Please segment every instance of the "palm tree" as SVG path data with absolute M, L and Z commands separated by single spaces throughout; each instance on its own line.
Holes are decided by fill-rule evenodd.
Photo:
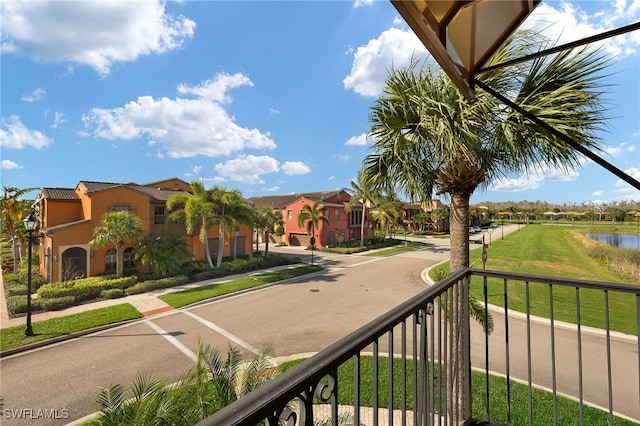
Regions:
M 221 266 L 224 244 L 225 232 L 235 236 L 235 231 L 238 223 L 252 224 L 253 216 L 253 209 L 249 203 L 244 199 L 238 190 L 232 190 L 230 191 L 220 187 L 213 188 L 214 200 L 214 211 L 219 223 L 219 247 L 217 255 L 217 267 Z M 236 249 L 232 255 L 236 257 Z
M 348 213 L 358 203 L 360 203 L 362 207 L 362 214 L 360 226 L 360 245 L 364 247 L 364 232 L 366 209 L 368 205 L 373 205 L 380 195 L 374 191 L 368 184 L 368 183 L 363 177 L 363 173 L 361 170 L 358 174 L 357 182 L 352 181 L 350 182 L 352 189 L 351 198 L 345 206 L 345 209 Z
M 166 277 L 180 273 L 184 261 L 190 253 L 187 246 L 185 239 L 178 235 L 172 234 L 163 235 L 150 233 L 139 241 L 135 250 L 135 260 L 143 264 L 149 264 L 153 267 L 155 272 L 162 277 Z
M 401 204 L 395 197 L 383 197 L 378 203 L 377 210 L 371 214 L 378 224 L 383 233 L 383 238 L 390 234 L 391 230 L 396 223 L 401 214 L 400 212 Z
M 578 167 L 581 155 L 545 128 L 510 108 L 488 93 L 478 89 L 475 100 L 467 101 L 443 72 L 419 68 L 419 62 L 415 61 L 407 68 L 392 70 L 386 82 L 383 94 L 371 109 L 370 118 L 373 153 L 364 158 L 365 175 L 374 187 L 403 189 L 412 200 L 430 199 L 435 195 L 447 194 L 451 202 L 450 218 L 451 272 L 469 267 L 469 199 L 477 187 L 486 187 L 498 177 L 530 171 L 541 165 L 565 169 Z M 553 57 L 543 57 L 481 74 L 478 80 L 496 92 L 510 94 L 516 104 L 562 132 L 587 149 L 600 150 L 596 133 L 602 126 L 603 117 L 601 72 L 607 62 L 596 53 L 581 50 L 560 52 Z M 532 32 L 516 32 L 496 53 L 486 65 L 498 64 L 547 47 L 547 41 Z M 461 314 L 464 310 L 462 290 L 451 294 L 453 310 L 451 314 L 453 331 L 460 331 Z M 460 384 L 464 382 L 466 373 L 460 368 L 452 372 Z M 467 337 L 458 333 L 454 338 L 462 345 Z M 463 413 L 452 400 L 452 413 Z M 463 365 L 461 357 L 450 366 Z
M 374 153 L 364 159 L 365 178 L 376 188 L 402 188 L 411 199 L 431 199 L 434 195 L 447 194 L 451 200 L 451 267 L 453 272 L 469 265 L 468 236 L 469 198 L 478 187 L 486 187 L 497 178 L 512 173 L 528 172 L 542 163 L 567 170 L 578 166 L 582 156 L 545 129 L 510 109 L 488 94 L 479 90 L 475 100 L 467 101 L 443 73 L 429 69 L 418 69 L 420 61 L 414 61 L 408 68 L 394 69 L 388 78 L 382 95 L 371 109 L 370 119 Z M 594 150 L 600 149 L 595 134 L 602 126 L 603 115 L 601 73 L 606 61 L 594 53 L 582 50 L 562 52 L 551 59 L 540 58 L 505 69 L 498 69 L 481 75 L 482 82 L 500 93 L 514 94 L 516 103 L 549 124 L 562 124 L 562 131 L 584 147 Z M 541 36 L 522 31 L 516 33 L 494 56 L 487 65 L 504 62 L 545 46 Z
M 274 210 L 269 207 L 263 207 L 255 211 L 256 213 L 254 220 L 254 225 L 257 231 L 265 231 L 265 257 L 268 256 L 269 240 L 270 233 L 273 231 L 275 226 L 283 226 L 284 222 L 281 210 Z M 256 237 L 256 251 L 257 249 L 257 244 L 258 240 Z
M 2 190 L 3 192 L 0 200 L 1 220 L 3 232 L 5 232 L 11 241 L 11 251 L 13 258 L 13 269 L 17 270 L 18 259 L 22 257 L 22 251 L 18 249 L 26 245 L 26 235 L 22 221 L 31 208 L 31 203 L 20 199 L 30 192 L 38 190 L 38 188 L 28 188 L 20 189 L 16 187 L 8 187 L 3 185 Z
M 167 209 L 171 212 L 168 217 L 169 223 L 178 222 L 184 223 L 188 234 L 192 235 L 199 225 L 199 239 L 204 245 L 206 258 L 210 268 L 214 267 L 208 242 L 208 232 L 216 223 L 216 217 L 214 213 L 214 204 L 213 189 L 206 190 L 201 182 L 195 181 L 191 183 L 192 196 L 181 192 L 171 196 L 167 201 Z
M 90 241 L 89 245 L 96 248 L 113 245 L 116 249 L 116 273 L 118 277 L 122 277 L 123 273 L 123 249 L 126 242 L 129 241 L 136 243 L 144 234 L 144 227 L 142 221 L 136 216 L 126 211 L 117 211 L 115 212 L 105 213 L 102 217 L 99 225 L 95 228 L 93 233 L 94 239 Z
M 330 221 L 326 214 L 326 210 L 323 206 L 321 201 L 319 200 L 312 205 L 308 204 L 304 204 L 298 217 L 298 226 L 305 228 L 307 232 L 312 238 L 311 242 L 312 248 L 315 244 L 315 235 L 320 223 L 329 224 Z

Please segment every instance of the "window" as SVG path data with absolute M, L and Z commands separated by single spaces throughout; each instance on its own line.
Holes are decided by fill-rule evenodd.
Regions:
M 154 224 L 158 225 L 159 224 L 165 224 L 165 217 L 166 211 L 164 206 L 155 206 L 154 209 Z
M 287 219 L 290 220 L 292 219 L 292 210 L 287 210 Z
M 109 249 L 105 254 L 105 272 L 116 272 L 116 267 L 117 259 L 116 250 L 114 249 Z
M 113 207 L 113 211 L 117 212 L 120 211 L 126 211 L 126 212 L 130 211 L 130 209 L 128 205 L 116 205 Z
M 125 250 L 123 254 L 123 268 L 126 269 L 132 269 L 136 267 L 134 252 L 134 249 L 131 247 Z

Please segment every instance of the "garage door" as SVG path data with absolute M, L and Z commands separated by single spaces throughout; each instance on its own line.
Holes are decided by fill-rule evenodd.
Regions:
M 289 238 L 289 242 L 291 246 L 301 246 L 306 247 L 310 245 L 310 240 L 311 236 L 307 234 L 291 233 Z

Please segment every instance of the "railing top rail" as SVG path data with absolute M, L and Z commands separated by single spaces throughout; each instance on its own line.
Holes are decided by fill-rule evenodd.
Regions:
M 612 291 L 616 291 L 640 294 L 640 285 L 623 284 L 603 282 L 556 277 L 534 275 L 508 272 L 491 270 L 469 269 L 468 271 L 471 275 L 482 276 L 532 282 L 582 288 Z
M 343 338 L 310 358 L 306 362 L 295 367 L 219 411 L 212 416 L 200 422 L 197 426 L 204 426 L 240 424 L 255 424 L 273 413 L 267 412 L 265 408 L 266 404 L 282 406 L 302 393 L 309 383 L 315 383 L 338 366 L 349 359 L 417 311 L 452 287 L 462 279 L 469 276 L 469 269 L 464 269 L 450 275 L 446 278 Z

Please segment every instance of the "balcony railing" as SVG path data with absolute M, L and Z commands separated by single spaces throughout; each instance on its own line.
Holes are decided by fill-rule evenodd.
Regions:
M 599 424 L 613 424 L 616 417 L 633 422 L 640 422 L 640 287 L 469 269 L 455 273 L 278 377 L 274 380 L 203 421 L 200 425 L 292 425 L 339 424 L 339 419 L 349 416 L 349 425 L 401 425 L 504 424 L 593 424 L 595 410 Z M 477 321 L 469 320 L 469 288 L 488 318 L 493 320 L 493 332 L 487 335 Z

